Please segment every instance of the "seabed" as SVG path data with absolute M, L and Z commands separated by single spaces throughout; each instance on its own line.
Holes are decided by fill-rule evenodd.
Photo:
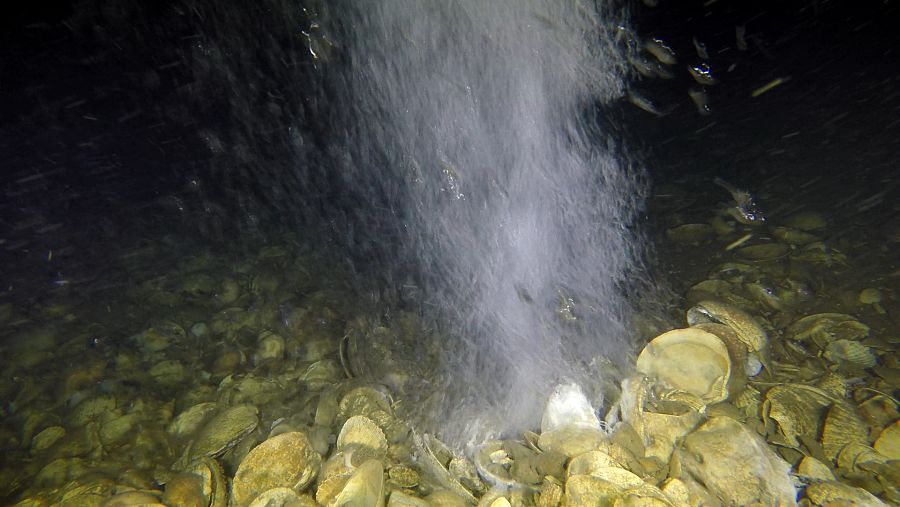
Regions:
M 307 247 L 298 233 L 283 234 L 252 249 L 186 252 L 177 242 L 142 239 L 109 254 L 106 279 L 58 286 L 44 298 L 1 305 L 3 363 L 0 494 L 11 505 L 121 506 L 134 505 L 203 506 L 387 505 L 391 506 L 520 505 L 880 505 L 900 502 L 900 414 L 896 394 L 900 378 L 896 317 L 900 309 L 889 268 L 900 238 L 897 218 L 857 215 L 847 224 L 840 209 L 789 200 L 787 175 L 764 183 L 757 197 L 769 207 L 765 223 L 744 223 L 721 187 L 687 177 L 656 185 L 649 208 L 656 220 L 656 246 L 677 296 L 670 328 L 657 330 L 619 381 L 620 392 L 603 407 L 591 407 L 577 386 L 559 386 L 539 427 L 513 438 L 487 441 L 458 453 L 404 418 L 405 406 L 420 393 L 403 392 L 403 380 L 424 373 L 401 361 L 386 363 L 358 357 L 361 339 L 373 351 L 379 341 L 428 340 L 429 332 L 415 311 L 384 312 L 387 301 L 360 294 L 334 255 Z M 105 283 L 130 271 L 128 288 L 114 296 L 85 298 L 91 284 Z M 134 269 L 168 256 L 167 269 Z

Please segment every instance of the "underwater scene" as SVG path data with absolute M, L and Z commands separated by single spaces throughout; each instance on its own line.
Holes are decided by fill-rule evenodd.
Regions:
M 900 505 L 900 68 L 896 4 L 825 1 L 631 0 L 58 0 L 4 7 L 0 27 L 0 505 L 21 506 L 315 507 L 838 506 Z

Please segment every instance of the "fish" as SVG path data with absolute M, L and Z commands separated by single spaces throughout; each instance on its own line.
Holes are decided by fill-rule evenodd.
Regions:
M 674 51 L 662 40 L 658 38 L 653 38 L 645 41 L 644 46 L 645 50 L 655 57 L 660 62 L 666 65 L 673 65 L 678 62 Z
M 735 206 L 728 209 L 731 215 L 740 222 L 746 225 L 758 225 L 764 223 L 766 219 L 765 215 L 761 212 L 751 194 L 745 190 L 741 190 L 720 178 L 716 177 L 714 181 L 715 184 L 722 187 L 728 191 L 735 202 Z
M 692 39 L 693 44 L 698 55 L 702 60 L 709 60 L 709 56 L 705 45 L 694 36 Z
M 692 101 L 695 105 L 700 115 L 707 116 L 711 114 L 711 110 L 709 104 L 709 100 L 708 96 L 704 90 L 700 88 L 690 88 L 688 93 Z
M 705 86 L 716 85 L 719 81 L 713 76 L 712 71 L 708 64 L 704 63 L 694 65 L 688 65 L 688 71 L 695 81 L 699 84 Z
M 674 74 L 668 70 L 665 66 L 656 61 L 651 60 L 640 56 L 630 58 L 630 62 L 635 70 L 642 76 L 650 78 L 674 79 Z
M 789 81 L 791 77 L 779 77 L 758 88 L 754 89 L 751 94 L 751 98 L 755 98 L 771 90 L 776 87 Z
M 745 36 L 746 36 L 746 25 L 737 25 L 735 28 L 735 34 L 737 49 L 741 51 L 746 51 L 748 48 Z
M 634 105 L 643 110 L 656 116 L 664 116 L 670 112 L 670 110 L 661 111 L 651 100 L 633 91 L 629 91 L 627 95 L 628 100 Z

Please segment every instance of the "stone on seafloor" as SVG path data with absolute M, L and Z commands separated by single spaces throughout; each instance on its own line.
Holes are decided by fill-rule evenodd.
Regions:
M 279 335 L 268 331 L 264 331 L 259 334 L 257 347 L 253 356 L 254 364 L 258 365 L 270 360 L 278 360 L 283 358 L 285 351 L 285 340 Z
M 687 477 L 703 484 L 724 503 L 730 505 L 796 505 L 796 491 L 790 477 L 790 466 L 774 453 L 761 437 L 742 424 L 727 417 L 714 417 L 685 437 L 681 445 L 675 452 L 671 466 L 675 477 Z

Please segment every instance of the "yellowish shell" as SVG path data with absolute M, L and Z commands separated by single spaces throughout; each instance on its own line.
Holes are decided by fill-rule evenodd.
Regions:
M 888 458 L 874 450 L 873 448 L 863 444 L 855 443 L 850 443 L 842 448 L 837 457 L 836 462 L 839 469 L 856 472 L 860 471 L 864 466 L 874 464 L 883 464 L 887 462 Z
M 316 489 L 315 498 L 316 502 L 320 505 L 333 505 L 332 502 L 341 491 L 349 480 L 352 474 L 346 473 L 344 474 L 338 474 L 329 476 L 318 484 Z
M 677 243 L 691 245 L 698 245 L 712 240 L 715 235 L 713 227 L 707 224 L 684 224 L 667 229 L 666 235 L 669 240 Z
M 650 412 L 644 413 L 644 438 L 647 443 L 645 456 L 655 458 L 664 463 L 668 462 L 677 443 L 683 437 L 691 431 L 699 424 L 701 417 L 699 412 L 691 410 L 681 415 L 662 414 Z
M 264 492 L 257 497 L 250 503 L 249 507 L 317 507 L 316 503 L 309 495 L 301 495 L 290 488 L 281 487 L 271 489 Z
M 841 339 L 828 343 L 825 349 L 824 356 L 829 360 L 843 366 L 857 369 L 874 367 L 878 360 L 869 347 L 857 341 Z
M 592 471 L 599 468 L 614 467 L 624 468 L 624 466 L 606 452 L 597 450 L 586 452 L 572 458 L 569 462 L 567 469 L 567 476 L 580 475 L 593 475 Z
M 812 211 L 800 211 L 787 216 L 784 221 L 785 225 L 806 231 L 820 230 L 825 228 L 827 226 L 827 222 L 823 216 L 820 213 Z
M 797 466 L 797 475 L 802 477 L 807 480 L 811 479 L 824 481 L 836 479 L 830 468 L 819 460 L 809 456 L 805 456 Z
M 812 484 L 806 488 L 805 493 L 806 498 L 816 506 L 845 505 L 851 505 L 870 506 L 874 507 L 887 505 L 876 497 L 864 489 L 855 487 L 835 481 L 825 481 Z
M 895 460 L 900 460 L 900 421 L 895 421 L 894 423 L 884 428 L 875 442 L 874 447 L 876 451 L 890 459 Z
M 731 373 L 731 360 L 725 345 L 716 335 L 696 328 L 671 330 L 655 338 L 643 350 L 637 360 L 636 367 L 638 371 L 677 390 L 684 391 L 699 397 L 705 402 L 710 404 L 725 400 L 728 396 L 728 384 Z
M 388 447 L 387 441 L 383 431 L 370 419 L 364 416 L 360 415 L 349 418 L 344 424 L 337 438 L 336 448 L 339 450 L 344 450 L 351 446 L 360 447 L 366 449 L 375 456 L 383 456 Z
M 735 306 L 718 301 L 706 300 L 698 303 L 687 312 L 687 318 L 688 324 L 693 325 L 704 322 L 717 322 L 731 327 L 750 352 L 758 352 L 767 348 L 768 338 L 765 331 L 753 316 Z
M 388 470 L 388 476 L 392 484 L 401 488 L 412 488 L 418 485 L 420 480 L 418 472 L 414 469 L 405 465 L 395 465 Z
M 864 445 L 868 443 L 867 437 L 868 431 L 867 425 L 861 419 L 854 406 L 844 402 L 835 402 L 829 410 L 823 426 L 821 442 L 827 456 L 834 459 L 847 444 L 857 444 Z
M 322 458 L 312 447 L 306 435 L 301 432 L 288 432 L 270 438 L 253 448 L 240 464 L 234 478 L 232 486 L 234 503 L 239 507 L 247 506 L 258 496 L 264 492 L 273 488 L 286 487 L 298 492 L 302 490 L 314 480 L 322 462 Z
M 821 313 L 805 316 L 792 323 L 785 331 L 785 336 L 795 341 L 811 341 L 819 346 L 824 348 L 830 342 L 841 339 L 850 340 L 861 340 L 869 336 L 870 328 L 853 317 L 847 314 L 837 313 Z
M 787 245 L 780 243 L 767 243 L 743 247 L 735 251 L 735 254 L 738 259 L 749 262 L 761 262 L 770 261 L 786 257 L 790 250 Z
M 371 387 L 359 387 L 347 393 L 341 400 L 339 404 L 339 413 L 342 418 L 350 418 L 357 415 L 362 415 L 367 417 L 384 429 L 393 419 L 391 405 L 385 394 Z
M 763 416 L 770 418 L 778 424 L 778 428 L 788 444 L 795 446 L 800 446 L 798 436 L 806 436 L 815 440 L 820 434 L 820 422 L 828 409 L 834 401 L 832 397 L 820 389 L 800 384 L 782 384 L 771 388 L 766 392 L 763 407 Z
M 552 477 L 546 476 L 541 487 L 538 499 L 536 503 L 538 507 L 557 507 L 559 506 L 563 496 L 563 488 L 561 483 Z
M 779 226 L 772 229 L 772 235 L 779 240 L 788 244 L 800 246 L 812 243 L 821 240 L 818 236 L 803 231 L 795 228 Z
M 380 507 L 384 506 L 384 485 L 383 466 L 379 460 L 372 459 L 365 462 L 357 469 L 346 483 L 340 492 L 329 505 L 342 506 L 354 505 Z
M 586 475 L 576 475 L 568 478 L 565 484 L 565 488 L 564 505 L 612 505 L 622 492 L 622 488 L 612 483 L 597 477 Z

